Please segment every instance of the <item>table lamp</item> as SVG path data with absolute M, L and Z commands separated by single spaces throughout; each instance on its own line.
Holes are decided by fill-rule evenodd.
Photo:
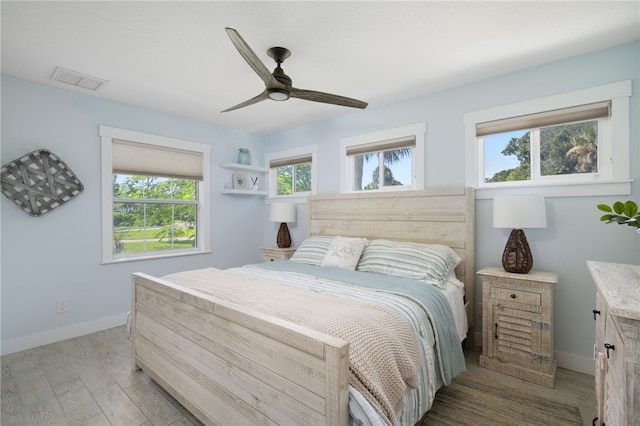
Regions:
M 529 272 L 533 265 L 533 258 L 523 228 L 546 228 L 546 218 L 545 201 L 543 195 L 514 195 L 512 196 L 495 196 L 493 202 L 493 228 L 512 228 L 502 258 L 503 268 L 508 272 L 525 274 Z
M 291 239 L 287 224 L 286 222 L 295 222 L 295 204 L 287 203 L 270 203 L 270 216 L 269 220 L 273 222 L 280 222 L 280 226 L 277 235 L 277 246 L 280 248 L 287 248 L 291 246 Z

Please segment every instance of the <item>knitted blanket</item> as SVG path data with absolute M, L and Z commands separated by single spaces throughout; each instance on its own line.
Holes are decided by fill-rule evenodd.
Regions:
M 417 387 L 417 374 L 421 364 L 419 350 L 410 329 L 402 319 L 389 309 L 374 304 L 317 293 L 306 289 L 268 280 L 258 281 L 229 271 L 208 268 L 167 275 L 163 279 L 258 311 L 344 340 L 349 342 L 349 383 L 364 396 L 389 425 L 397 424 L 395 415 L 404 405 L 404 396 L 408 388 Z

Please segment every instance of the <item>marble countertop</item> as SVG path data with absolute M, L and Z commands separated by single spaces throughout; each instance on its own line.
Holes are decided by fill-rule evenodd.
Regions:
M 640 265 L 621 264 L 604 262 L 587 261 L 587 265 L 596 286 L 608 304 L 610 313 L 617 316 L 640 320 Z

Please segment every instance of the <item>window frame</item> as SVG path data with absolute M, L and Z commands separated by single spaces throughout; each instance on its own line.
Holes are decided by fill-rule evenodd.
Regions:
M 501 106 L 464 114 L 466 156 L 465 161 L 466 174 L 465 181 L 466 186 L 475 188 L 476 199 L 491 198 L 498 194 L 542 194 L 546 196 L 569 196 L 626 195 L 630 194 L 631 188 L 629 151 L 630 147 L 630 110 L 631 80 L 619 82 Z M 557 176 L 545 176 L 529 181 L 484 183 L 484 154 L 483 147 L 476 135 L 476 126 L 481 123 L 546 112 L 606 101 L 611 101 L 611 114 L 609 118 L 598 120 L 599 144 L 598 148 L 599 166 L 598 173 L 591 173 L 583 176 L 576 174 Z M 535 173 L 533 166 L 534 160 L 533 155 L 537 153 L 539 162 L 539 147 L 532 146 L 532 173 Z
M 271 200 L 275 201 L 288 200 L 297 203 L 306 203 L 308 195 L 317 195 L 317 163 L 318 145 L 314 144 L 301 147 L 273 152 L 265 154 L 265 163 L 268 169 L 268 197 L 267 201 Z M 282 163 L 291 160 L 292 164 L 298 159 L 304 157 L 311 157 L 311 191 L 299 192 L 295 192 L 289 195 L 279 195 L 277 192 L 277 169 L 270 166 L 272 162 Z M 287 164 L 281 164 L 279 167 L 285 166 Z
M 341 193 L 354 193 L 367 192 L 365 193 L 396 191 L 417 190 L 424 189 L 424 162 L 426 122 L 413 124 L 341 139 L 340 142 L 340 165 Z M 347 151 L 357 148 L 366 149 L 368 145 L 372 147 L 372 152 L 383 146 L 385 141 L 399 140 L 405 138 L 415 140 L 415 146 L 412 153 L 412 185 L 385 186 L 377 189 L 364 190 L 353 190 L 354 171 L 352 155 L 347 155 Z M 423 164 L 418 164 L 420 160 Z
M 101 167 L 102 217 L 101 225 L 102 231 L 102 264 L 107 264 L 210 253 L 211 249 L 210 234 L 210 203 L 208 194 L 210 193 L 210 146 L 206 144 L 112 127 L 100 124 L 99 133 L 101 140 Z M 197 246 L 192 249 L 168 250 L 153 252 L 132 254 L 124 257 L 115 257 L 112 250 L 113 227 L 113 205 L 114 201 L 113 186 L 113 163 L 112 146 L 114 140 L 128 141 L 153 147 L 191 151 L 202 155 L 202 181 L 197 181 L 197 215 L 196 236 Z

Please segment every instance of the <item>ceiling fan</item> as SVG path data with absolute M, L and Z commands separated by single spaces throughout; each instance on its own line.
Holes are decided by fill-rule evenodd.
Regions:
M 265 83 L 265 91 L 250 99 L 223 111 L 227 112 L 248 106 L 267 99 L 278 101 L 284 101 L 290 98 L 296 98 L 311 101 L 365 109 L 369 103 L 347 97 L 316 91 L 299 89 L 292 86 L 292 79 L 286 75 L 281 67 L 282 62 L 292 54 L 288 49 L 281 47 L 273 47 L 267 50 L 267 54 L 274 59 L 277 65 L 272 74 L 266 67 L 236 30 L 231 28 L 224 28 L 230 39 L 243 58 Z

